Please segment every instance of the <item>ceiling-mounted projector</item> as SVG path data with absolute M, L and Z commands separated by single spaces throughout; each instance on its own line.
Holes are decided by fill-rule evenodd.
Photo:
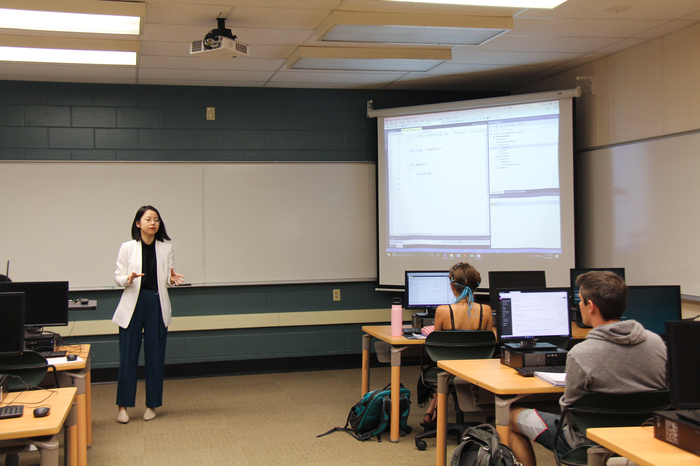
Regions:
M 217 18 L 218 27 L 210 31 L 203 40 L 196 40 L 191 43 L 190 48 L 190 54 L 213 60 L 222 60 L 231 58 L 244 57 L 249 56 L 249 45 L 236 41 L 237 36 L 233 35 L 231 30 L 225 27 L 225 18 Z

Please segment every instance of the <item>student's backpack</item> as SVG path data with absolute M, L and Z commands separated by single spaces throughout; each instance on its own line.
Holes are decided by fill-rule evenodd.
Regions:
M 515 457 L 512 451 L 507 446 L 500 444 L 500 438 L 494 427 L 489 424 L 483 424 L 478 426 L 468 428 L 463 435 L 458 446 L 454 451 L 452 457 L 451 466 L 516 466 L 521 464 Z
M 344 431 L 358 440 L 363 441 L 367 440 L 374 436 L 381 442 L 381 433 L 390 429 L 391 411 L 391 393 L 390 384 L 383 388 L 371 391 L 365 394 L 361 400 L 352 407 L 344 427 L 336 427 L 325 433 L 316 437 L 320 437 L 336 431 Z M 407 423 L 410 410 L 410 391 L 401 384 L 400 391 L 400 430 L 405 434 L 411 433 L 411 428 Z

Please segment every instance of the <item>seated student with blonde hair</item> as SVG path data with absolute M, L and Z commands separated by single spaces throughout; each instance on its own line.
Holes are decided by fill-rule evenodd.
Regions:
M 422 334 L 427 335 L 435 330 L 491 330 L 493 325 L 492 318 L 492 312 L 490 306 L 474 302 L 474 293 L 480 284 L 481 280 L 480 273 L 470 264 L 461 262 L 451 267 L 449 275 L 452 291 L 456 298 L 455 303 L 437 307 L 435 314 L 435 325 L 423 329 Z M 436 406 L 436 397 L 433 395 L 424 419 L 424 423 L 430 423 L 435 422 Z

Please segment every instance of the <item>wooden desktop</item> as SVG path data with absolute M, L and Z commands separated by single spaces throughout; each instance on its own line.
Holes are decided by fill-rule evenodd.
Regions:
M 700 457 L 654 437 L 653 427 L 627 427 L 593 428 L 587 430 L 586 435 L 590 439 L 621 456 L 633 461 L 640 466 L 665 466 L 669 465 L 700 466 Z
M 363 326 L 362 329 L 364 333 L 362 345 L 362 368 L 361 397 L 369 391 L 369 385 L 371 338 L 373 337 L 391 344 L 391 371 L 392 401 L 399 399 L 401 357 L 401 353 L 406 347 L 424 344 L 424 339 L 409 339 L 403 336 L 397 337 L 391 336 L 391 325 L 375 325 L 373 326 Z M 399 442 L 399 403 L 392 403 L 390 442 Z M 590 329 L 584 329 L 572 322 L 572 339 L 576 340 L 585 339 Z M 518 377 L 523 378 L 515 373 L 513 369 L 509 368 L 512 373 Z M 497 364 L 499 360 L 494 360 Z
M 564 392 L 564 388 L 551 385 L 535 377 L 524 377 L 520 375 L 511 367 L 501 364 L 499 359 L 485 359 L 481 360 L 462 360 L 438 361 L 438 367 L 464 380 L 493 393 L 495 397 L 496 428 L 503 444 L 508 445 L 510 408 L 512 403 L 523 398 L 535 395 L 556 399 Z M 446 411 L 448 390 L 447 379 L 447 373 L 438 375 L 438 404 L 436 453 L 436 465 L 444 466 L 446 457 Z
M 68 387 L 64 388 L 57 388 L 8 393 L 0 405 L 4 406 L 9 404 L 24 405 L 24 412 L 21 417 L 0 420 L 0 452 L 5 448 L 24 445 L 28 443 L 26 439 L 43 436 L 53 436 L 59 432 L 66 422 L 77 393 L 76 387 Z M 58 465 L 58 442 L 55 438 L 43 439 L 42 443 L 52 443 L 51 448 L 41 448 L 41 462 L 42 466 Z M 50 406 L 49 414 L 45 417 L 37 418 L 33 417 L 33 409 L 39 406 Z M 76 426 L 71 426 L 71 438 L 75 436 Z
M 77 408 L 77 435 L 71 435 L 71 464 L 82 466 L 87 465 L 87 447 L 91 445 L 92 439 L 91 394 L 90 353 L 90 344 L 61 346 L 56 349 L 65 351 L 69 354 L 75 354 L 81 359 L 74 361 L 67 361 L 55 365 L 61 386 L 65 387 L 70 386 L 77 388 L 76 400 Z

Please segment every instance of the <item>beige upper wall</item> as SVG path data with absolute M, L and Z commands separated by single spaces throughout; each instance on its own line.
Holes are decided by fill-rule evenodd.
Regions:
M 619 144 L 650 138 L 700 130 L 700 25 L 696 25 L 649 41 L 631 49 L 626 50 L 520 89 L 516 93 L 530 93 L 575 88 L 577 76 L 594 76 L 595 94 L 591 95 L 588 81 L 582 81 L 582 96 L 576 101 L 576 150 Z M 683 300 L 682 306 L 684 319 L 700 314 L 700 303 Z
M 576 146 L 577 150 L 617 144 L 700 129 L 700 24 L 646 42 L 639 46 L 626 50 L 520 89 L 515 93 L 528 93 L 575 88 L 577 76 L 594 76 L 595 95 L 589 94 L 589 82 L 582 82 L 582 96 L 576 102 Z

